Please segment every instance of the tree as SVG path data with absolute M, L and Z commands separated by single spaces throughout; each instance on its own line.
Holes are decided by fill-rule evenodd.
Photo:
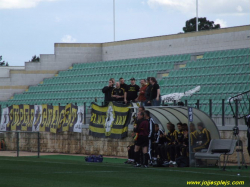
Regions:
M 198 31 L 205 30 L 218 29 L 220 28 L 220 24 L 214 24 L 214 22 L 212 21 L 207 20 L 205 16 L 204 18 L 198 18 Z M 185 33 L 189 32 L 196 31 L 196 17 L 195 17 L 191 19 L 186 21 L 186 26 L 182 28 Z
M 9 66 L 8 62 L 2 61 L 2 56 L 0 56 L 0 66 Z
M 39 62 L 40 61 L 40 57 L 35 55 L 33 56 L 32 57 L 31 62 Z

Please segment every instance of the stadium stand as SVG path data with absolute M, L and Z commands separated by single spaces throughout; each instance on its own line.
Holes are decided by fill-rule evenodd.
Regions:
M 231 96 L 249 90 L 250 74 L 250 68 L 249 64 L 250 60 L 250 48 L 244 49 L 228 50 L 208 52 L 199 55 L 185 54 L 179 55 L 161 56 L 146 58 L 129 59 L 109 61 L 103 61 L 91 63 L 83 63 L 75 64 L 67 70 L 61 71 L 52 78 L 44 79 L 38 86 L 30 86 L 28 90 L 21 94 L 15 94 L 12 98 L 7 101 L 1 102 L 2 108 L 8 105 L 19 104 L 48 104 L 65 106 L 68 103 L 74 103 L 81 105 L 86 102 L 87 106 L 92 102 L 96 100 L 99 105 L 103 102 L 103 94 L 100 90 L 107 84 L 108 79 L 112 77 L 117 81 L 121 76 L 128 82 L 131 77 L 135 77 L 137 80 L 148 77 L 162 77 L 159 83 L 161 87 L 161 95 L 173 93 L 184 92 L 199 85 L 201 86 L 200 92 L 195 94 L 191 97 L 184 97 L 181 99 L 184 103 L 186 99 L 189 105 L 194 105 L 200 99 L 200 109 L 209 114 L 209 107 L 208 105 L 209 99 L 212 99 L 213 105 L 213 114 L 217 115 L 221 114 L 221 103 L 223 98 L 225 101 Z M 225 115 L 232 115 L 231 110 L 227 103 L 225 110 Z M 182 64 L 182 66 L 177 65 Z

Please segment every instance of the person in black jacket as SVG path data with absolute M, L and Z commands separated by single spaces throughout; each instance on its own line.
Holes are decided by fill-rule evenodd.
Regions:
M 149 105 L 151 103 L 152 106 L 160 106 L 161 103 L 160 88 L 159 84 L 158 84 L 156 79 L 153 77 L 151 77 L 150 80 L 150 84 L 152 85 L 151 87 L 150 94 L 150 98 L 148 102 Z
M 144 106 L 151 106 L 151 103 L 149 102 L 150 100 L 150 96 L 152 85 L 150 83 L 150 78 L 152 77 L 148 77 L 147 80 L 147 85 L 149 86 L 147 86 L 145 94 L 146 100 L 144 103 Z
M 106 104 L 110 102 L 111 100 L 112 102 L 112 97 L 111 96 L 113 89 L 114 89 L 112 80 L 110 78 L 108 86 L 105 86 L 102 90 L 102 91 L 105 95 L 104 102 Z

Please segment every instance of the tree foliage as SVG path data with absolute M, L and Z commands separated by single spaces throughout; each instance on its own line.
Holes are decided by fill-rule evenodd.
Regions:
M 2 61 L 2 56 L 0 56 L 0 66 L 9 66 L 8 62 Z
M 39 62 L 40 61 L 40 57 L 35 55 L 33 56 L 32 57 L 31 62 Z
M 218 29 L 220 28 L 220 24 L 214 24 L 214 21 L 210 21 L 205 17 L 203 18 L 198 18 L 198 31 L 205 30 Z M 185 33 L 190 32 L 196 31 L 196 17 L 195 17 L 191 19 L 186 21 L 186 26 L 182 28 Z

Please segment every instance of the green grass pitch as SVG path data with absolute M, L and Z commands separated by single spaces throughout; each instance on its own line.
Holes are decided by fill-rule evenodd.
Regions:
M 0 187 L 86 187 L 141 187 L 174 187 L 197 186 L 202 186 L 200 185 L 187 185 L 187 181 L 222 181 L 244 181 L 244 186 L 249 187 L 250 169 L 245 169 L 238 170 L 237 167 L 227 167 L 226 171 L 222 171 L 218 168 L 175 168 L 171 167 L 167 168 L 160 167 L 140 168 L 135 168 L 131 165 L 122 164 L 125 160 L 124 159 L 104 158 L 104 163 L 89 163 L 85 162 L 84 157 L 79 156 L 57 155 L 52 156 L 41 156 L 40 158 L 30 157 L 21 157 L 17 158 L 9 157 L 0 157 Z

